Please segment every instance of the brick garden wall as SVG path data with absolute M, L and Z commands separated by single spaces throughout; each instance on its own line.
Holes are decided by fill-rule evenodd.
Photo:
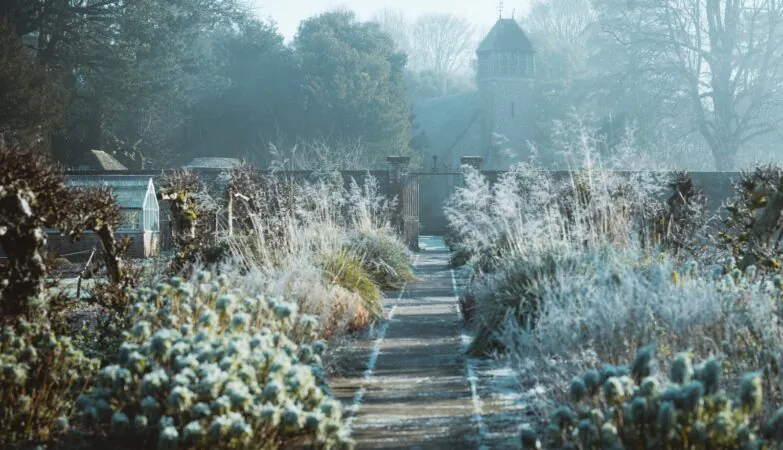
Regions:
M 70 237 L 66 236 L 62 236 L 56 233 L 49 233 L 47 236 L 47 250 L 52 252 L 71 261 L 82 261 L 88 259 L 93 248 L 97 249 L 100 253 L 101 245 L 97 235 L 91 232 L 86 232 L 81 239 L 72 243 Z M 127 237 L 131 238 L 131 244 L 126 255 L 127 258 L 139 259 L 155 255 L 159 247 L 160 233 L 146 232 L 135 232 L 125 233 L 119 232 L 115 233 L 118 238 Z
M 443 204 L 452 192 L 454 185 L 458 185 L 461 181 L 454 181 L 455 177 L 460 178 L 459 174 L 440 173 L 430 174 L 423 173 L 419 175 L 422 182 L 420 204 L 420 219 L 422 234 L 438 234 L 445 233 L 448 229 L 448 222 L 443 211 Z M 741 172 L 689 172 L 697 188 L 701 189 L 706 197 L 706 208 L 709 214 L 723 214 L 722 203 L 734 196 L 732 182 L 739 180 Z M 481 171 L 492 186 L 505 171 Z M 567 180 L 571 173 L 567 171 L 552 171 L 551 174 L 556 181 Z M 667 198 L 674 192 L 665 188 L 661 199 Z M 617 172 L 627 176 L 633 172 Z M 662 173 L 664 179 L 668 179 L 666 173 Z
M 426 174 L 421 174 L 420 203 L 420 228 L 424 234 L 438 234 L 446 231 L 448 223 L 443 212 L 443 203 L 453 191 L 453 187 L 459 183 L 459 174 L 449 177 L 430 177 L 431 181 L 426 181 Z M 732 181 L 739 180 L 740 172 L 690 172 L 691 177 L 707 198 L 707 208 L 710 213 L 721 213 L 721 204 L 733 195 Z M 79 253 L 75 258 L 87 258 L 92 247 L 100 245 L 94 235 L 87 233 L 80 242 L 71 243 L 67 237 L 50 234 L 48 248 L 62 255 Z M 147 236 L 148 247 L 158 245 L 161 252 L 171 249 L 170 215 L 167 201 L 160 201 L 160 233 L 154 237 Z M 128 234 L 134 239 L 129 255 L 132 258 L 143 258 L 149 251 L 145 252 L 145 238 L 142 232 Z M 368 172 L 378 180 L 379 193 L 387 193 L 390 188 L 389 170 L 376 170 Z M 368 171 L 342 171 L 345 188 L 349 187 L 352 177 L 362 187 Z M 279 174 L 295 180 L 312 180 L 312 171 L 291 171 Z M 197 169 L 196 172 L 208 182 L 216 180 L 222 170 L 214 169 Z M 148 175 L 152 177 L 155 184 L 159 186 L 163 175 L 162 171 L 131 171 L 127 175 Z M 482 171 L 490 183 L 494 183 L 504 171 Z M 570 175 L 567 171 L 553 172 L 555 179 L 564 180 Z M 116 174 L 116 172 L 94 172 L 95 175 Z M 214 192 L 216 196 L 223 195 L 219 192 Z M 83 171 L 80 175 L 91 174 Z M 0 258 L 4 254 L 0 248 Z M 665 197 L 671 194 L 667 191 Z

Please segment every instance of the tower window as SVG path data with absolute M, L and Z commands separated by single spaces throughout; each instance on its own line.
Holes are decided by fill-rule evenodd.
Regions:
M 513 101 L 511 104 L 511 117 L 514 117 L 515 113 L 515 105 Z
M 507 76 L 511 75 L 511 71 L 512 55 L 507 53 L 503 53 L 499 55 L 501 60 L 499 71 L 499 76 Z

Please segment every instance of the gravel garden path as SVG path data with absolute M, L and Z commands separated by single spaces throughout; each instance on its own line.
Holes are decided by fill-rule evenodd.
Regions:
M 329 381 L 336 396 L 343 402 L 346 412 L 346 424 L 359 449 L 474 449 L 519 448 L 517 431 L 524 409 L 515 393 L 520 390 L 514 377 L 498 361 L 469 359 L 463 354 L 470 338 L 464 330 L 457 300 L 461 277 L 448 268 L 448 252 L 440 238 L 423 237 L 414 265 L 416 280 L 399 292 L 387 292 L 386 307 L 388 320 L 375 326 L 366 338 L 355 341 L 345 351 L 341 373 Z

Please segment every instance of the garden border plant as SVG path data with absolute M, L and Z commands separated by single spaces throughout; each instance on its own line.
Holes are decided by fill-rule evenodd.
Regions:
M 570 383 L 571 405 L 562 405 L 551 414 L 546 432 L 539 435 L 531 426 L 523 427 L 520 437 L 523 449 L 547 448 L 603 449 L 608 448 L 642 449 L 661 448 L 724 448 L 729 449 L 766 448 L 783 443 L 783 406 L 773 412 L 765 405 L 760 372 L 749 372 L 742 376 L 736 396 L 731 396 L 721 388 L 721 358 L 713 356 L 694 366 L 691 352 L 683 352 L 676 355 L 670 365 L 668 382 L 664 384 L 656 371 L 658 366 L 653 345 L 641 349 L 630 365 L 605 365 L 599 369 L 592 369 Z

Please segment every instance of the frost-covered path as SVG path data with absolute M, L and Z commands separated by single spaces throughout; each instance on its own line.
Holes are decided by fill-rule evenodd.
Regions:
M 447 265 L 449 255 L 439 238 L 422 241 L 423 251 L 416 255 L 415 270 L 417 280 L 398 293 L 389 293 L 386 303 L 390 319 L 377 327 L 368 339 L 357 343 L 343 377 L 331 380 L 331 386 L 347 410 L 347 424 L 360 449 L 443 449 L 516 448 L 515 429 L 508 410 L 513 405 L 503 406 L 504 399 L 494 395 L 498 381 L 508 377 L 492 371 L 488 364 L 466 359 L 463 352 L 468 339 L 464 334 L 455 293 L 458 281 Z

